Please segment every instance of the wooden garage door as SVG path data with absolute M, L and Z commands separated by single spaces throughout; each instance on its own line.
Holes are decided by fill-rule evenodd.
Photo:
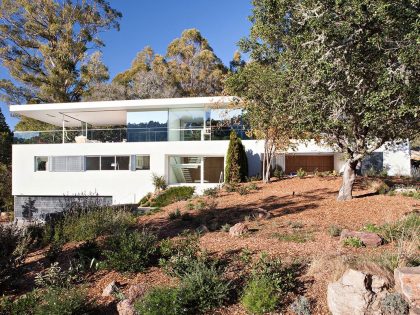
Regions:
M 332 171 L 334 168 L 334 160 L 333 156 L 305 155 L 286 155 L 285 164 L 286 174 L 289 174 L 295 172 L 300 168 L 301 168 L 307 172 L 313 172 L 317 170 L 321 172 L 328 171 Z

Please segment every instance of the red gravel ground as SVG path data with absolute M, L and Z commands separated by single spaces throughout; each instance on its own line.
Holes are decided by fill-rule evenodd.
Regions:
M 355 248 L 343 247 L 337 237 L 331 237 L 328 233 L 328 228 L 333 225 L 354 230 L 359 230 L 368 223 L 379 224 L 396 221 L 408 213 L 420 210 L 420 202 L 415 199 L 398 195 L 394 196 L 377 195 L 369 188 L 364 179 L 358 179 L 354 193 L 355 197 L 352 201 L 341 202 L 335 201 L 341 182 L 341 178 L 333 177 L 309 177 L 302 179 L 294 178 L 277 181 L 267 184 L 257 183 L 258 189 L 242 196 L 236 192 L 228 193 L 222 190 L 216 198 L 202 197 L 209 206 L 201 210 L 187 210 L 187 201 L 181 201 L 171 205 L 154 214 L 140 217 L 138 223 L 140 227 L 146 226 L 162 237 L 172 237 L 186 229 L 194 229 L 202 223 L 211 230 L 200 238 L 202 248 L 214 255 L 228 257 L 235 261 L 243 249 L 251 252 L 253 260 L 263 252 L 281 258 L 284 262 L 303 261 L 309 265 L 309 269 L 302 270 L 302 293 L 311 300 L 314 314 L 328 314 L 326 303 L 326 286 L 336 275 L 337 270 L 336 262 L 349 255 L 369 257 L 390 250 L 394 250 L 394 245 L 390 244 L 375 248 Z M 104 309 L 104 313 L 111 313 L 115 310 L 113 298 L 101 298 L 102 290 L 114 279 L 123 286 L 123 292 L 132 284 L 142 284 L 148 287 L 174 284 L 175 280 L 168 277 L 158 268 L 152 268 L 145 273 L 134 275 L 125 275 L 114 272 L 109 273 L 102 271 L 95 274 L 89 280 L 89 294 L 101 304 L 108 307 Z M 219 230 L 222 225 L 228 223 L 232 225 L 245 221 L 251 231 L 243 237 L 231 238 L 228 233 Z M 211 312 L 211 314 L 246 314 L 239 304 L 230 306 Z M 187 221 L 179 219 L 169 220 L 169 213 L 178 208 L 182 213 L 190 213 L 192 218 Z M 293 232 L 307 239 L 303 242 L 284 241 L 282 236 Z M 273 217 L 266 219 L 258 218 L 256 208 L 263 208 L 271 213 Z M 240 273 L 240 264 L 230 268 L 232 274 Z M 40 256 L 31 258 L 32 263 Z M 289 313 L 287 307 L 284 312 Z

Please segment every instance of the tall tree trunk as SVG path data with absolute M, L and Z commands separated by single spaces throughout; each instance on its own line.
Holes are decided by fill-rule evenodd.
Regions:
M 351 200 L 352 198 L 352 192 L 354 183 L 356 176 L 356 167 L 358 163 L 358 161 L 356 161 L 348 160 L 345 165 L 343 173 L 343 179 L 341 188 L 340 188 L 337 200 L 342 201 L 347 200 Z

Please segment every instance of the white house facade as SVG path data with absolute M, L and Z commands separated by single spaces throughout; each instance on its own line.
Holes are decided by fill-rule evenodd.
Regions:
M 235 130 L 242 139 L 248 159 L 250 177 L 261 173 L 261 157 L 264 150 L 264 141 L 250 139 L 242 120 L 241 109 L 230 109 L 233 97 L 197 97 L 190 98 L 159 99 L 56 104 L 12 105 L 9 110 L 15 115 L 32 118 L 56 126 L 58 130 L 15 132 L 15 143 L 13 147 L 12 165 L 13 179 L 12 192 L 15 198 L 15 217 L 20 218 L 25 216 L 25 208 L 30 201 L 35 216 L 44 217 L 50 213 L 60 211 L 60 201 L 64 196 L 97 195 L 107 204 L 135 204 L 146 194 L 154 190 L 151 179 L 153 173 L 164 177 L 169 185 L 195 185 L 197 192 L 223 183 L 225 161 L 230 130 Z M 293 151 L 277 155 L 274 163 L 282 168 L 287 173 L 295 173 L 299 167 L 309 171 L 340 171 L 344 163 L 342 155 L 327 147 L 310 142 L 299 144 Z M 402 145 L 397 148 L 389 149 L 380 148 L 373 156 L 377 167 L 387 169 L 389 175 L 410 175 L 410 157 L 408 145 Z

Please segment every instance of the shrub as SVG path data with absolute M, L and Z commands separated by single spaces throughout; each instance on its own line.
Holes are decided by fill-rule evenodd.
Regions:
M 231 225 L 227 223 L 223 225 L 222 224 L 221 230 L 224 232 L 229 232 L 229 231 L 231 227 Z
M 265 277 L 262 277 L 251 280 L 246 287 L 244 291 L 243 295 L 241 299 L 241 303 L 247 311 L 253 314 L 262 314 L 274 311 L 279 304 L 279 298 L 278 298 L 275 286 L 272 280 Z
M 221 270 L 213 264 L 210 265 L 197 261 L 192 267 L 189 272 L 184 275 L 181 279 L 181 284 L 179 288 L 178 297 L 182 309 L 187 310 L 187 313 L 193 314 L 210 310 L 223 304 L 227 299 L 229 291 L 230 285 L 227 281 L 220 276 Z
M 339 226 L 333 225 L 331 225 L 328 229 L 328 231 L 329 235 L 333 237 L 337 237 L 340 236 L 342 230 Z
M 372 166 L 364 172 L 364 175 L 368 177 L 373 177 L 377 176 L 377 172 L 373 166 Z
M 23 295 L 19 297 L 14 301 L 7 297 L 0 297 L 0 315 L 31 315 L 35 314 L 35 310 L 39 302 L 40 298 L 37 291 L 34 291 Z
M 175 211 L 171 212 L 170 212 L 168 216 L 169 220 L 174 220 L 181 217 L 181 213 L 178 207 Z
M 105 259 L 105 264 L 106 268 L 124 272 L 141 272 L 154 263 L 157 257 L 158 250 L 157 243 L 157 237 L 147 231 L 143 230 L 142 232 L 136 231 L 131 232 L 125 231 L 120 232 L 107 238 L 105 246 L 107 248 L 103 252 Z
M 248 174 L 248 164 L 246 155 L 244 147 L 241 141 L 237 136 L 236 132 L 232 130 L 230 134 L 230 140 L 226 158 L 225 177 L 225 183 L 237 183 L 241 181 L 245 181 Z
M 244 186 L 239 186 L 237 190 L 237 192 L 241 195 L 247 195 L 249 192 L 248 187 Z
M 159 191 L 164 190 L 167 188 L 167 184 L 164 176 L 160 176 L 154 173 L 152 175 L 152 182 L 155 188 L 155 191 Z
M 256 183 L 249 183 L 251 184 L 247 185 L 247 188 L 250 190 L 258 190 L 258 187 Z
M 262 253 L 258 261 L 254 265 L 252 269 L 252 278 L 255 279 L 260 278 L 264 278 L 269 279 L 273 283 L 275 288 L 278 292 L 283 293 L 289 292 L 295 289 L 297 284 L 296 277 L 296 265 L 284 266 L 279 258 L 270 259 L 265 253 Z
M 176 187 L 171 187 L 161 192 L 155 197 L 150 201 L 150 206 L 155 207 L 164 207 L 172 203 L 183 200 L 187 200 L 191 198 L 194 194 L 195 188 L 190 186 L 178 186 Z
M 50 245 L 49 249 L 48 250 L 45 255 L 45 259 L 46 258 L 51 262 L 55 262 L 62 252 L 63 243 L 60 241 L 53 241 Z
M 152 193 L 148 192 L 150 193 L 148 193 L 143 197 L 142 198 L 139 202 L 139 205 L 142 206 L 149 206 L 149 201 L 152 197 Z
M 196 201 L 194 205 L 194 210 L 199 211 L 201 211 L 207 208 L 207 202 L 203 199 L 200 199 L 196 200 Z
M 293 303 L 291 306 L 292 311 L 298 315 L 311 315 L 310 308 L 310 304 L 308 300 L 305 296 L 299 296 Z
M 216 197 L 219 191 L 219 188 L 217 187 L 213 187 L 215 188 L 208 188 L 203 191 L 203 195 L 206 196 L 212 197 Z
M 95 209 L 83 211 L 71 211 L 64 214 L 64 216 L 57 226 L 63 231 L 61 232 L 63 241 L 78 241 L 91 240 L 103 235 L 114 233 L 119 230 L 123 230 L 134 225 L 135 221 L 135 216 L 128 211 L 123 210 L 110 207 L 103 207 Z M 60 235 L 56 238 L 60 239 Z
M 357 237 L 349 237 L 345 239 L 343 243 L 345 247 L 346 246 L 352 247 L 356 248 L 359 248 L 364 246 L 363 242 Z
M 92 267 L 95 261 L 99 259 L 101 255 L 101 250 L 99 246 L 96 241 L 88 240 L 78 247 L 75 252 L 75 259 L 76 259 L 78 263 L 82 265 L 84 270 L 85 270 Z
M 24 235 L 23 231 L 14 225 L 0 225 L 0 286 L 4 285 L 11 277 L 15 273 L 16 269 L 24 260 L 28 252 L 30 240 L 26 235 Z
M 89 310 L 89 304 L 86 298 L 86 291 L 79 288 L 73 288 L 69 289 L 61 288 L 54 288 L 46 291 L 42 298 L 42 302 L 36 307 L 35 314 L 67 315 L 86 314 Z
M 198 236 L 190 234 L 184 237 L 174 240 L 168 239 L 161 241 L 160 246 L 160 252 L 162 257 L 159 261 L 159 263 L 163 268 L 168 275 L 178 277 L 182 277 L 193 269 L 192 265 L 198 260 L 199 254 L 199 243 Z
M 378 174 L 379 178 L 380 177 L 386 178 L 388 175 L 388 170 L 385 168 L 383 168 Z
M 282 166 L 276 166 L 276 167 L 273 174 L 274 176 L 275 177 L 279 179 L 280 179 L 284 176 L 284 172 L 282 168 L 280 167 Z
M 138 313 L 144 315 L 159 315 L 163 314 L 168 315 L 177 315 L 181 313 L 181 310 L 179 309 L 178 294 L 178 289 L 174 288 L 156 287 L 147 292 L 145 296 L 140 300 L 135 303 L 135 308 Z
M 300 178 L 302 178 L 306 176 L 307 175 L 306 171 L 301 168 L 300 167 L 297 171 L 296 175 Z
M 381 304 L 381 308 L 382 312 L 386 315 L 392 315 L 396 314 L 403 315 L 408 314 L 409 309 L 409 305 L 408 304 L 402 297 L 399 293 L 390 293 L 392 294 L 388 294 L 382 299 Z
M 69 288 L 73 285 L 81 281 L 80 275 L 74 267 L 70 266 L 69 270 L 64 270 L 59 266 L 57 262 L 52 264 L 49 268 L 47 268 L 39 273 L 36 274 L 35 279 L 35 283 L 38 287 L 49 288 Z
M 238 185 L 236 184 L 226 184 L 223 186 L 226 192 L 236 192 L 238 188 Z

